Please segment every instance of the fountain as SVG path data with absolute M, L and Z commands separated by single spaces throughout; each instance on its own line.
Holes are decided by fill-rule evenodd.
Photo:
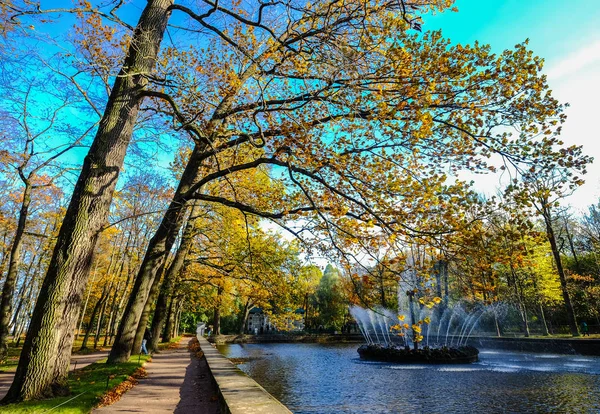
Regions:
M 469 339 L 484 316 L 492 316 L 497 325 L 498 317 L 503 311 L 503 304 L 469 306 L 468 312 L 462 304 L 449 306 L 438 297 L 431 299 L 417 298 L 417 294 L 423 284 L 411 262 L 407 262 L 407 266 L 398 284 L 398 312 L 380 307 L 368 309 L 353 305 L 349 311 L 356 321 L 366 343 L 357 350 L 362 359 L 403 363 L 471 363 L 477 361 L 479 352 L 477 348 L 468 345 Z M 432 291 L 432 286 L 427 285 L 428 290 Z
M 480 310 L 467 314 L 460 305 L 446 309 L 438 318 L 438 314 L 425 307 L 421 313 L 422 317 L 420 321 L 426 320 L 430 323 L 416 324 L 419 331 L 409 335 L 410 331 L 416 328 L 405 328 L 408 324 L 400 325 L 402 329 L 398 330 L 398 320 L 402 322 L 407 319 L 409 315 L 401 314 L 397 315 L 389 309 L 377 308 L 373 310 L 354 306 L 350 308 L 350 313 L 355 319 L 366 342 L 358 350 L 361 359 L 387 362 L 406 363 L 458 364 L 477 362 L 479 351 L 474 347 L 467 345 L 468 340 L 479 320 L 487 310 Z

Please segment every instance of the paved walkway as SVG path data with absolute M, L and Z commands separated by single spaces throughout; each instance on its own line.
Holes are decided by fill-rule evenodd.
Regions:
M 82 355 L 76 354 L 72 355 L 71 359 L 71 363 L 70 370 L 79 369 L 89 365 L 99 360 L 107 357 L 108 353 L 107 351 L 101 351 Z M 3 398 L 6 394 L 12 383 L 14 375 L 14 372 L 0 372 L 0 398 Z
M 92 412 L 97 414 L 108 413 L 165 413 L 190 414 L 194 413 L 209 414 L 218 413 L 218 407 L 217 392 L 212 382 L 205 359 L 199 359 L 191 356 L 187 346 L 191 338 L 183 338 L 176 349 L 169 350 L 153 355 L 152 362 L 146 365 L 148 377 L 140 380 L 138 384 L 123 395 L 121 399 L 112 405 L 96 409 Z

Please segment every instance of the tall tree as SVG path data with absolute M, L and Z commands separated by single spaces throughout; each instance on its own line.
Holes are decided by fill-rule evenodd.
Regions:
M 329 263 L 325 269 L 316 291 L 315 295 L 317 308 L 319 313 L 317 321 L 319 326 L 326 328 L 332 328 L 340 330 L 344 322 L 344 317 L 348 304 L 347 300 L 343 297 L 342 283 L 339 270 L 334 267 Z
M 545 163 L 539 166 L 533 166 L 522 174 L 522 181 L 508 187 L 507 192 L 512 195 L 524 206 L 532 207 L 543 220 L 547 239 L 554 259 L 561 286 L 562 294 L 572 336 L 579 336 L 579 330 L 568 286 L 566 273 L 563 264 L 556 231 L 560 226 L 557 222 L 558 217 L 555 216 L 555 210 L 559 205 L 560 200 L 568 195 L 584 182 L 578 174 L 585 174 L 587 164 L 591 162 L 591 158 L 583 154 L 581 147 L 574 146 L 562 150 L 564 155 L 556 165 L 549 165 Z
M 168 20 L 172 1 L 166 0 L 150 0 L 142 12 L 121 71 L 116 78 L 95 138 L 85 159 L 60 231 L 51 261 L 33 313 L 29 329 L 13 382 L 7 394 L 2 401 L 6 403 L 54 394 L 65 387 L 74 332 L 93 253 L 99 231 L 105 223 L 113 193 L 143 97 L 140 93 L 147 83 L 147 74 L 152 72 Z

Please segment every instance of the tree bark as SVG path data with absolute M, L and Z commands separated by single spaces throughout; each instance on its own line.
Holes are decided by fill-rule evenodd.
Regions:
M 160 284 L 161 278 L 158 276 L 156 276 L 152 284 L 151 288 L 138 324 L 135 337 L 133 346 L 133 350 L 141 349 L 143 339 L 147 326 L 149 317 L 152 307 L 155 302 L 159 292 L 161 283 Z
M 180 331 L 181 316 L 182 310 L 179 308 L 176 315 L 175 322 L 174 331 L 175 329 L 174 336 L 178 338 Z
M 106 309 L 109 297 L 112 290 L 112 282 L 111 282 L 106 294 L 103 299 L 103 301 L 98 320 L 94 340 L 94 349 L 98 349 L 98 343 L 102 328 L 104 324 L 105 316 Z
M 96 316 L 100 310 L 102 304 L 104 293 L 104 291 L 101 296 L 96 303 L 93 309 L 82 343 L 80 350 L 84 350 L 87 349 L 87 343 L 95 322 Z
M 17 370 L 12 385 L 3 400 L 3 404 L 49 395 L 59 394 L 65 388 L 74 333 L 95 245 L 99 234 L 106 221 L 115 187 L 133 131 L 142 99 L 140 93 L 148 82 L 147 77 L 153 70 L 168 21 L 173 0 L 149 0 L 141 15 L 133 36 L 123 67 L 116 78 L 95 138 L 86 157 L 58 236 L 53 255 L 35 307 Z
M 502 331 L 499 322 L 498 318 L 495 312 L 494 313 L 494 320 L 496 331 L 497 337 L 501 337 L 502 335 Z
M 176 298 L 172 297 L 169 304 L 166 322 L 162 337 L 162 342 L 167 344 L 171 340 L 174 323 L 174 310 Z
M 543 333 L 544 336 L 548 336 L 550 335 L 547 324 L 545 313 L 543 306 L 543 305 L 540 301 L 539 305 L 540 313 L 542 321 L 542 325 Z
M 579 273 L 581 272 L 581 266 L 575 247 L 573 239 L 573 237 L 570 232 L 569 229 L 566 217 L 565 218 L 565 231 L 570 248 L 572 254 L 574 259 L 576 272 Z
M 11 246 L 7 244 L 8 236 L 8 231 L 4 231 L 2 239 L 3 239 L 3 245 L 5 246 L 2 250 L 2 257 L 0 261 L 0 282 L 4 272 L 5 267 L 9 256 L 10 256 L 10 248 Z
M 13 327 L 13 337 L 15 336 L 17 328 L 16 324 L 18 320 L 26 298 L 26 293 L 29 289 L 29 287 L 33 284 L 35 276 L 38 272 L 41 267 L 41 263 L 44 257 L 43 251 L 37 258 L 35 254 L 33 257 L 28 270 L 21 285 L 21 288 L 19 289 L 17 305 L 13 313 L 12 321 L 9 325 Z M 35 271 L 32 272 L 32 268 L 33 264 L 37 259 L 37 263 L 35 266 Z
M 2 294 L 0 301 L 0 360 L 4 360 L 7 354 L 8 348 L 7 341 L 8 343 L 9 328 L 12 312 L 13 298 L 17 280 L 18 269 L 21 261 L 20 254 L 24 236 L 29 207 L 31 202 L 31 195 L 32 187 L 28 181 L 24 181 L 25 187 L 23 194 L 23 199 L 19 213 L 18 223 L 13 240 L 10 256 L 7 275 L 3 285 Z
M 103 347 L 106 347 L 109 343 L 109 338 L 112 334 L 112 330 L 114 323 L 113 323 L 116 316 L 117 306 L 117 301 L 119 290 L 120 292 L 121 283 L 119 282 L 116 287 L 113 294 L 110 306 L 109 317 L 106 327 L 103 344 Z
M 86 294 L 86 299 L 82 308 L 78 326 L 74 339 L 77 340 L 81 332 L 81 330 L 87 307 L 91 293 L 92 287 L 93 286 L 89 286 L 87 296 Z M 91 285 L 93 285 L 93 283 L 95 279 L 98 263 L 97 261 L 92 278 Z

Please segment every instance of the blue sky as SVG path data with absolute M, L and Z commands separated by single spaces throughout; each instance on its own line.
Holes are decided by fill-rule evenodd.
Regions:
M 600 117 L 600 105 L 597 100 L 600 94 L 600 0 L 457 0 L 458 13 L 445 13 L 427 17 L 423 30 L 442 29 L 445 36 L 455 43 L 471 43 L 476 40 L 491 44 L 494 51 L 500 52 L 526 39 L 530 40 L 529 47 L 546 61 L 545 72 L 548 76 L 548 82 L 555 96 L 562 102 L 567 102 L 571 105 L 567 110 L 568 119 L 563 129 L 563 138 L 566 143 L 583 145 L 586 153 L 598 160 L 588 168 L 585 185 L 576 191 L 567 201 L 576 209 L 583 209 L 593 203 L 597 203 L 600 195 L 600 130 L 597 121 Z M 498 178 L 476 176 L 477 188 L 490 193 L 489 189 L 499 185 Z
M 596 0 L 457 0 L 458 13 L 444 13 L 427 19 L 425 29 L 442 28 L 446 36 L 458 42 L 472 42 L 476 40 L 493 45 L 495 49 L 500 50 L 510 47 L 529 37 L 531 48 L 539 55 L 546 58 L 549 64 L 588 42 L 592 39 L 600 40 L 600 3 Z

